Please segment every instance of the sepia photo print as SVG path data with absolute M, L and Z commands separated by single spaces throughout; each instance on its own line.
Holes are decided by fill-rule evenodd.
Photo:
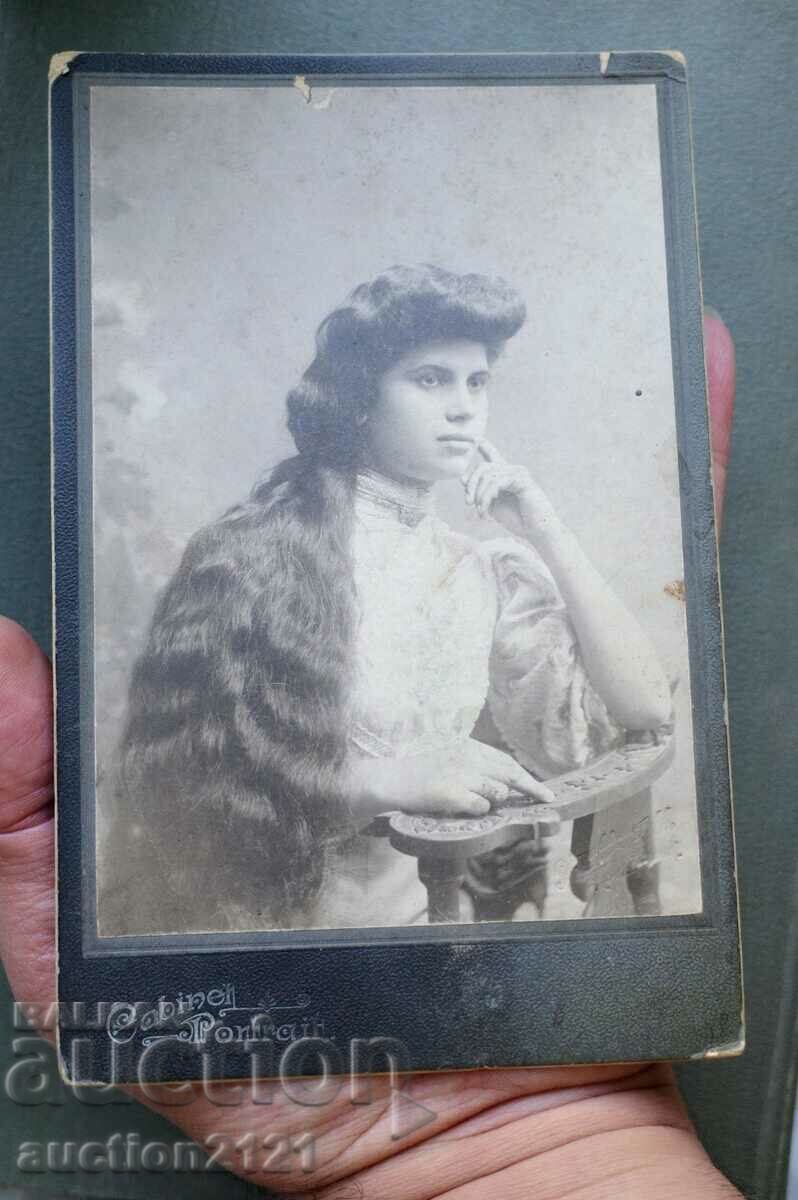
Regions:
M 88 212 L 90 318 L 91 560 L 94 714 L 93 847 L 97 937 L 412 928 L 433 924 L 548 923 L 701 913 L 702 893 L 661 142 L 656 84 L 338 80 L 311 83 L 295 80 L 99 80 L 89 89 Z

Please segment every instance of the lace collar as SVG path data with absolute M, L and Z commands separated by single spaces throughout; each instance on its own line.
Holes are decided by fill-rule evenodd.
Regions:
M 361 512 L 374 516 L 397 520 L 403 526 L 414 527 L 434 511 L 433 485 L 398 481 L 370 469 L 364 469 L 357 474 L 355 489 L 356 503 Z

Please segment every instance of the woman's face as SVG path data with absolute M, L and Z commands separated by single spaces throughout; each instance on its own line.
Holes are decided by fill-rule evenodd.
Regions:
M 391 477 L 430 482 L 462 475 L 486 427 L 488 411 L 488 386 L 490 371 L 485 347 L 480 343 L 464 340 L 429 342 L 409 352 L 396 362 L 381 378 L 376 403 L 369 413 L 367 427 L 367 465 Z

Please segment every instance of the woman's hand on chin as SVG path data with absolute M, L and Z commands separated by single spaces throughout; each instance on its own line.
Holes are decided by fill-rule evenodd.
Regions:
M 464 743 L 403 758 L 372 758 L 359 760 L 352 765 L 349 777 L 349 803 L 356 820 L 366 822 L 381 811 L 401 810 L 408 813 L 447 816 L 479 817 L 489 812 L 492 804 L 502 802 L 514 791 L 544 802 L 552 800 L 551 792 L 505 752 L 472 739 Z
M 511 533 L 534 543 L 558 526 L 559 520 L 551 503 L 541 488 L 535 483 L 526 467 L 508 462 L 493 444 L 483 438 L 478 442 L 476 459 L 462 477 L 466 500 L 482 518 L 491 517 L 501 524 Z

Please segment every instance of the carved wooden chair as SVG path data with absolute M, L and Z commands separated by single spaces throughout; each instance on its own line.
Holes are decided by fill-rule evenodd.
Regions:
M 569 880 L 574 895 L 585 904 L 583 916 L 657 915 L 660 911 L 658 867 L 654 857 L 651 786 L 673 762 L 674 746 L 671 727 L 611 750 L 586 767 L 546 781 L 555 799 L 546 805 L 515 794 L 481 818 L 442 818 L 393 812 L 380 815 L 368 829 L 373 835 L 388 837 L 393 848 L 417 858 L 419 877 L 427 888 L 429 923 L 460 922 L 462 888 L 471 895 L 475 920 L 510 920 L 521 903 L 531 900 L 543 917 L 547 892 L 548 843 L 563 822 L 573 822 L 571 848 L 576 860 Z M 481 856 L 516 843 L 524 838 L 524 861 L 529 867 L 503 885 L 497 878 L 496 855 Z

